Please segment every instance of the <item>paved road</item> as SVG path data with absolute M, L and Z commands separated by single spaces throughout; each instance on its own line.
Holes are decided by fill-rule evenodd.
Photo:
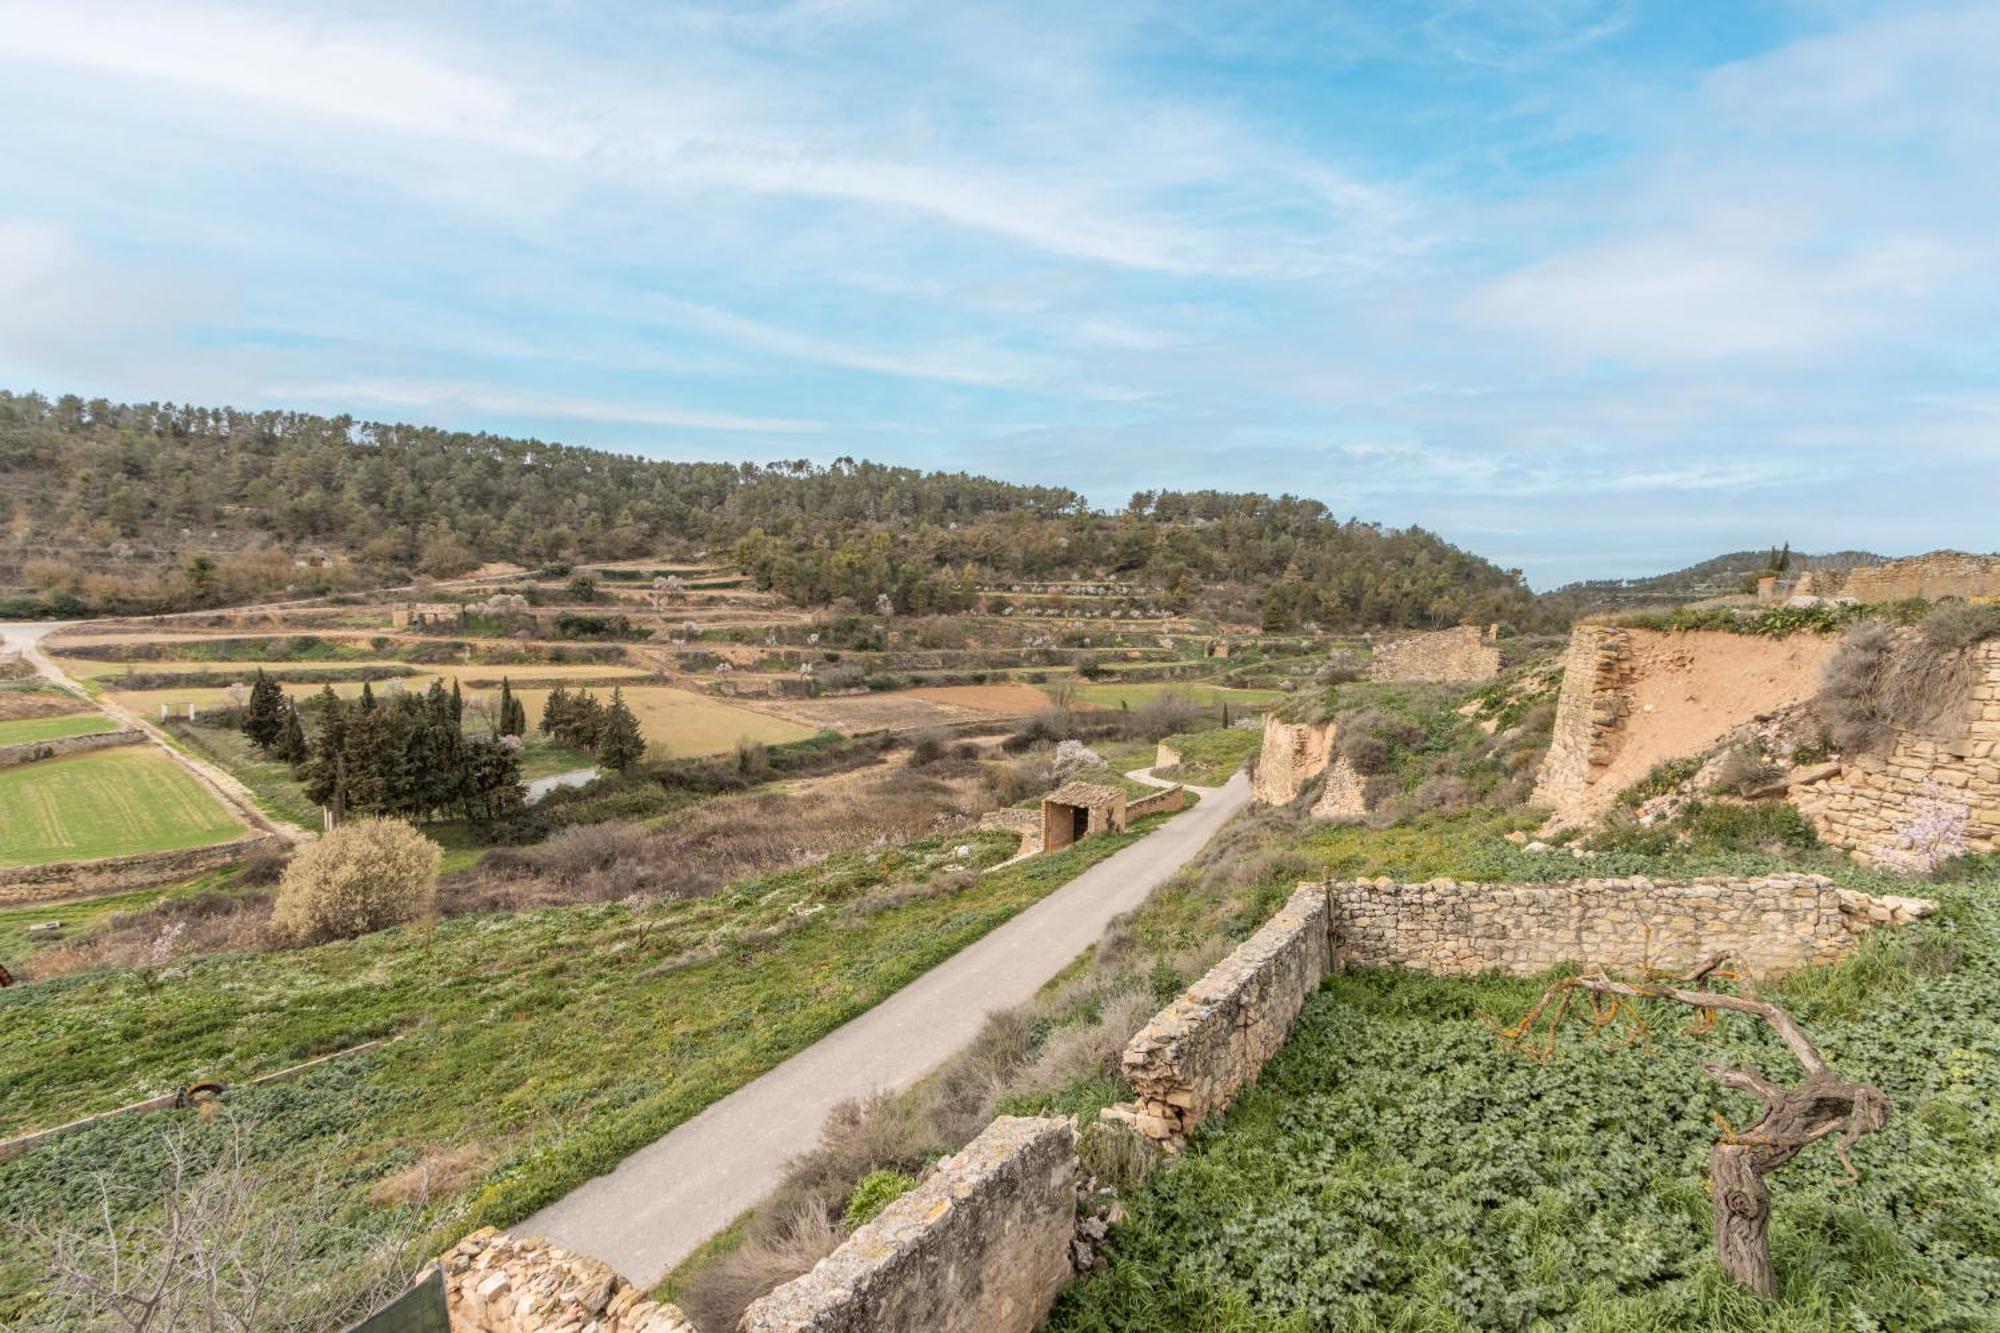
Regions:
M 266 815 L 258 806 L 252 793 L 235 777 L 219 767 L 175 747 L 159 725 L 108 698 L 93 699 L 81 685 L 66 674 L 55 661 L 41 651 L 40 641 L 49 634 L 73 627 L 77 622 L 0 622 L 0 647 L 18 651 L 44 678 L 71 693 L 127 728 L 138 730 L 194 776 L 253 829 L 276 833 L 295 844 L 312 839 L 313 831 Z
M 534 804 L 558 788 L 583 786 L 601 776 L 601 768 L 593 766 L 562 772 L 525 782 L 525 803 Z
M 1249 780 L 1240 773 L 1221 788 L 1203 790 L 1201 803 L 1096 866 L 865 1013 L 623 1161 L 612 1173 L 589 1182 L 514 1228 L 600 1258 L 640 1287 L 650 1287 L 703 1242 L 778 1185 L 785 1162 L 814 1145 L 828 1112 L 842 1100 L 910 1085 L 972 1040 L 988 1011 L 1020 1004 L 1098 939 L 1112 918 L 1134 909 L 1207 843 L 1220 826 L 1250 802 Z

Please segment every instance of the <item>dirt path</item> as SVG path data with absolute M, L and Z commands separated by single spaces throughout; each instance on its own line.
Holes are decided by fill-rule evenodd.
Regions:
M 1134 909 L 1203 847 L 1223 824 L 1250 802 L 1248 779 L 1239 774 L 1223 787 L 1203 790 L 1200 804 L 1100 863 L 873 1008 L 631 1156 L 609 1174 L 589 1182 L 512 1229 L 599 1257 L 639 1286 L 650 1287 L 710 1236 L 760 1200 L 780 1182 L 785 1162 L 813 1144 L 834 1105 L 877 1090 L 906 1088 L 970 1042 L 989 1011 L 1022 1003 L 1097 940 L 1113 918 Z
M 154 723 L 109 698 L 94 699 L 40 648 L 41 640 L 51 633 L 71 627 L 77 622 L 17 622 L 0 624 L 0 645 L 20 652 L 43 678 L 78 697 L 95 710 L 144 735 L 191 774 L 252 828 L 274 833 L 295 844 L 312 840 L 314 833 L 295 824 L 270 817 L 259 808 L 252 793 L 232 775 L 217 766 L 189 754 L 172 744 L 166 733 Z

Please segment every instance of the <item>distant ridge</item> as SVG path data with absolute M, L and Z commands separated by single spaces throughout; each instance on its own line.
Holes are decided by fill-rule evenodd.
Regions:
M 1726 553 L 1668 573 L 1638 578 L 1578 581 L 1543 594 L 1549 601 L 1570 604 L 1578 611 L 1610 607 L 1637 607 L 1675 604 L 1744 592 L 1745 581 L 1769 568 L 1773 551 L 1780 548 L 1767 547 Z M 1790 552 L 1790 570 L 1827 570 L 1843 572 L 1861 566 L 1885 563 L 1887 557 L 1867 551 L 1848 550 L 1819 554 Z

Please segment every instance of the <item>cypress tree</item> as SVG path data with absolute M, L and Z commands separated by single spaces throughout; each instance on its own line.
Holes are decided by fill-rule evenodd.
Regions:
M 451 719 L 454 725 L 462 727 L 464 707 L 464 703 L 458 679 L 454 677 L 450 695 Z
M 361 711 L 373 711 L 377 705 L 370 683 L 364 679 L 359 696 L 358 705 Z
M 570 697 L 566 689 L 558 683 L 550 692 L 545 702 L 539 727 L 542 734 L 557 738 L 567 729 L 570 715 Z
M 304 767 L 305 793 L 308 798 L 329 811 L 332 822 L 337 826 L 344 818 L 346 806 L 346 788 L 345 767 L 347 752 L 348 709 L 329 685 L 322 688 L 317 709 L 318 723 L 308 759 Z
M 514 698 L 508 678 L 503 676 L 498 713 L 498 734 L 519 736 L 523 729 L 518 725 L 515 712 L 519 702 Z
M 281 687 L 259 667 L 250 691 L 246 715 L 242 725 L 243 732 L 261 749 L 269 752 L 277 745 L 285 730 L 286 697 Z
M 595 754 L 602 765 L 622 773 L 644 756 L 645 744 L 635 717 L 622 698 L 622 690 L 614 687 L 611 704 L 602 711 L 600 733 Z
M 295 705 L 288 704 L 284 711 L 284 729 L 274 750 L 276 756 L 297 768 L 307 760 L 310 752 L 298 709 Z

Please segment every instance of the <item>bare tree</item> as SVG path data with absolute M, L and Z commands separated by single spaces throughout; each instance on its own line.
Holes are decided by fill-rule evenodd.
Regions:
M 1887 1095 L 1874 1085 L 1847 1080 L 1835 1073 L 1789 1011 L 1760 997 L 1746 969 L 1725 969 L 1726 958 L 1716 957 L 1680 980 L 1701 989 L 1650 981 L 1618 981 L 1602 975 L 1565 978 L 1551 985 L 1515 1026 L 1501 1029 L 1503 1039 L 1544 1060 L 1553 1051 L 1559 1027 L 1582 996 L 1592 1025 L 1602 1029 L 1624 1021 L 1640 1037 L 1647 1031 L 1637 1001 L 1664 1000 L 1695 1008 L 1697 1031 L 1712 1029 L 1721 1010 L 1749 1014 L 1769 1024 L 1804 1070 L 1804 1080 L 1788 1088 L 1754 1071 L 1704 1061 L 1703 1068 L 1725 1086 L 1750 1094 L 1763 1102 L 1763 1115 L 1745 1131 L 1727 1129 L 1710 1153 L 1715 1242 L 1720 1265 L 1727 1277 L 1765 1297 L 1777 1295 L 1767 1235 L 1771 1203 L 1765 1178 L 1813 1142 L 1838 1134 L 1834 1148 L 1851 1179 L 1859 1178 L 1846 1152 L 1864 1135 L 1883 1129 L 1893 1110 Z M 1707 984 L 1711 978 L 1733 981 L 1736 992 L 1717 991 Z

